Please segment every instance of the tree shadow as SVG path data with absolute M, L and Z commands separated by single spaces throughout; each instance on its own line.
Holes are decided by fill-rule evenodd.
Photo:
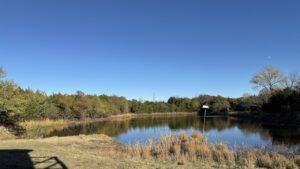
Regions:
M 9 149 L 5 150 L 0 150 L 0 168 L 3 169 L 32 169 L 36 168 L 43 169 L 67 169 L 67 166 L 58 158 L 54 156 L 52 157 L 32 157 L 28 154 L 33 151 L 32 150 L 20 149 Z

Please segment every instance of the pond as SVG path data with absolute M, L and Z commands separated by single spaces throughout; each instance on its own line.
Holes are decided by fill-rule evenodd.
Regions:
M 279 145 L 283 145 L 291 147 L 300 146 L 300 130 L 295 128 L 269 127 L 265 126 L 259 123 L 242 121 L 230 118 L 218 117 L 208 117 L 204 120 L 196 115 L 182 115 L 174 116 L 162 115 L 160 116 L 150 116 L 114 121 L 109 121 L 95 122 L 77 125 L 72 125 L 66 128 L 59 130 L 55 130 L 48 134 L 47 137 L 52 136 L 66 136 L 84 134 L 105 134 L 115 138 L 117 142 L 124 144 L 131 144 L 137 142 L 144 143 L 150 139 L 155 140 L 164 135 L 171 133 L 179 133 L 184 131 L 190 134 L 194 131 L 200 131 L 207 137 L 209 142 L 213 143 L 218 142 L 222 142 L 231 147 L 239 146 L 248 147 L 255 147 Z

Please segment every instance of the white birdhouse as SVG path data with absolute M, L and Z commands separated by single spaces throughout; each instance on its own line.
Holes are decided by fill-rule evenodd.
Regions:
M 202 108 L 205 109 L 209 109 L 209 106 L 207 105 L 203 105 Z

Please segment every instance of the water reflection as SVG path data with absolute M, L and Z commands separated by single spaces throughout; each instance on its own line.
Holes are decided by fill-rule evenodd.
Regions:
M 158 116 L 129 119 L 121 121 L 99 122 L 87 123 L 89 124 L 73 125 L 61 130 L 57 130 L 45 135 L 45 137 L 52 136 L 66 136 L 82 134 L 105 134 L 112 137 L 115 137 L 118 142 L 127 144 L 132 143 L 137 141 L 144 142 L 149 139 L 156 139 L 165 134 L 172 132 L 176 132 L 185 131 L 189 133 L 195 130 L 204 131 L 210 142 L 223 142 L 229 145 L 262 146 L 270 144 L 273 145 L 283 145 L 294 146 L 300 144 L 300 133 L 299 129 L 291 128 L 275 127 L 277 128 L 265 126 L 259 123 L 251 122 L 245 122 L 228 118 L 207 118 L 203 129 L 203 119 L 193 115 L 188 116 Z

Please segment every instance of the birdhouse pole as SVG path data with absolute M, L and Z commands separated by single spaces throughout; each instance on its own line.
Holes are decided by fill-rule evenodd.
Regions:
M 207 109 L 209 109 L 209 106 L 207 105 L 203 105 L 202 107 L 204 110 L 204 115 L 203 119 L 204 117 L 203 126 L 203 135 L 205 132 L 205 127 L 206 113 Z

